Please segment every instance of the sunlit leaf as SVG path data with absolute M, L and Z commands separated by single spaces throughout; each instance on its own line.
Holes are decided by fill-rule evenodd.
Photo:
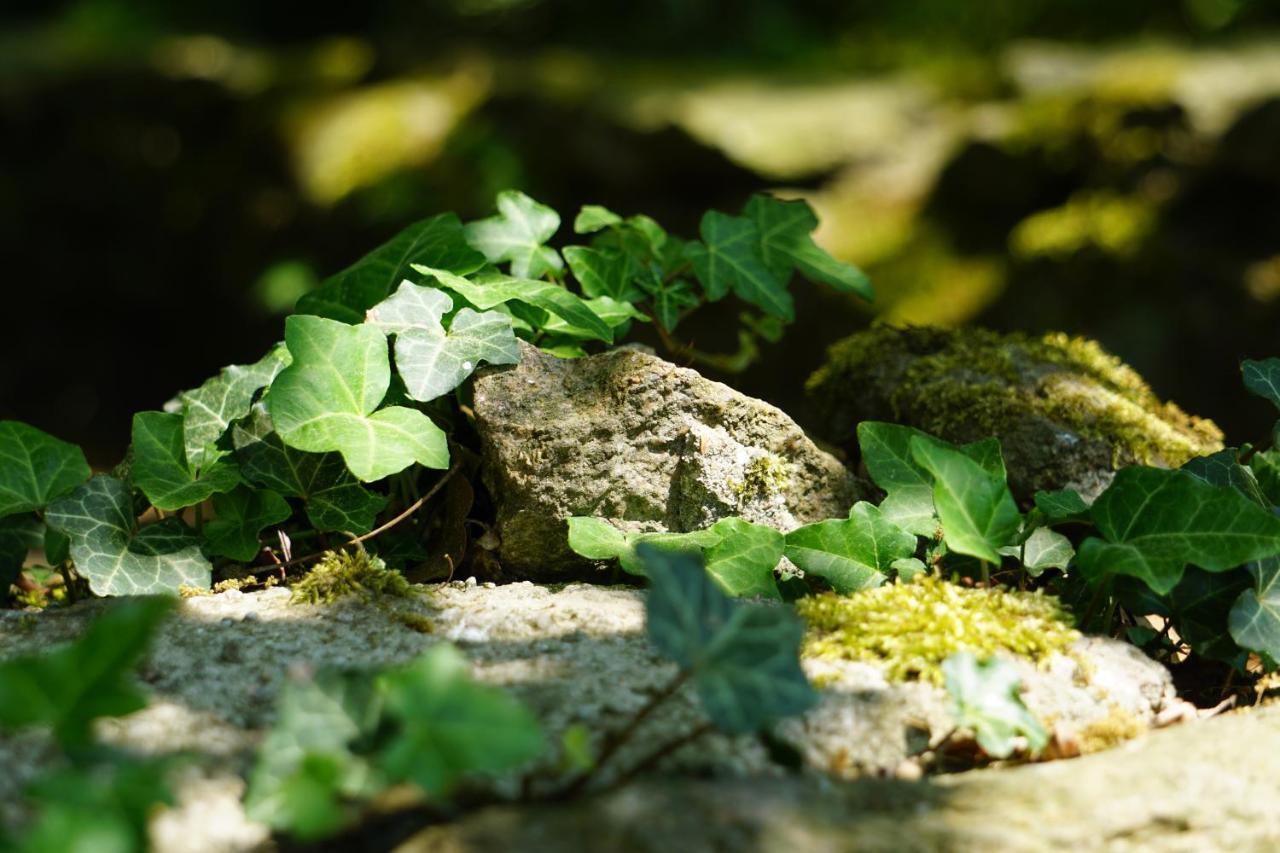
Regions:
M 1000 561 L 1000 548 L 1011 543 L 1017 535 L 1021 524 L 1021 516 L 1005 481 L 961 451 L 949 448 L 931 439 L 916 437 L 910 441 L 914 461 L 930 473 L 934 480 L 933 496 L 948 548 L 951 552 L 969 555 L 998 565 Z
M 1029 750 L 1033 755 L 1042 751 L 1048 742 L 1048 735 L 1043 726 L 1027 708 L 1020 695 L 1020 678 L 1012 665 L 995 657 L 979 662 L 971 652 L 961 652 L 948 657 L 942 665 L 946 688 L 952 702 L 952 712 L 958 726 L 971 730 L 982 749 L 994 758 L 1006 758 L 1014 751 L 1018 735 L 1026 738 Z
M 107 475 L 98 475 L 48 507 L 46 523 L 70 538 L 70 553 L 78 573 L 88 581 L 93 592 L 99 595 L 139 595 L 177 591 L 182 585 L 207 589 L 211 578 L 211 565 L 201 552 L 197 538 L 180 520 L 170 519 L 139 528 L 134 517 L 132 495 L 124 482 Z
M 786 534 L 786 557 L 810 575 L 823 578 L 838 592 L 850 593 L 880 585 L 891 574 L 893 563 L 913 556 L 917 546 L 917 537 L 884 517 L 879 508 L 866 502 L 859 502 L 852 508 L 848 519 L 833 519 L 800 527 Z
M 594 233 L 608 227 L 621 224 L 623 220 L 620 216 L 599 205 L 584 205 L 574 219 L 574 231 L 578 234 Z
M 498 215 L 467 224 L 464 231 L 468 243 L 483 254 L 490 263 L 510 262 L 512 275 L 519 279 L 540 277 L 549 272 L 557 272 L 563 268 L 563 263 L 554 249 L 544 245 L 555 234 L 560 224 L 560 217 L 554 210 L 537 202 L 519 191 L 504 191 L 497 196 Z
M 633 256 L 614 249 L 597 249 L 580 246 L 571 246 L 564 249 L 564 257 L 586 296 L 593 297 L 606 296 L 615 299 L 630 302 L 639 301 L 645 295 L 635 283 L 640 271 Z
M 855 266 L 837 260 L 816 244 L 810 235 L 817 228 L 818 219 L 807 203 L 801 200 L 784 201 L 771 196 L 758 194 L 751 197 L 744 209 L 744 215 L 754 222 L 759 236 L 764 263 L 777 278 L 785 281 L 794 269 L 810 280 L 826 284 L 845 292 L 852 292 L 869 300 L 873 298 L 872 286 L 866 275 Z
M 709 301 L 718 300 L 731 291 L 743 300 L 760 308 L 767 313 L 789 320 L 794 319 L 794 305 L 784 280 L 779 280 L 766 265 L 761 255 L 759 230 L 751 219 L 731 216 L 715 211 L 709 211 L 703 217 L 700 230 L 702 241 L 688 244 L 684 250 Z
M 386 335 L 371 325 L 352 326 L 318 317 L 295 315 L 286 320 L 286 341 L 294 362 L 275 378 L 266 401 L 277 433 L 287 445 L 308 452 L 339 451 L 351 472 L 362 481 L 374 481 L 400 471 L 415 463 L 431 468 L 446 468 L 449 461 L 446 434 L 421 412 L 404 407 L 377 408 L 391 384 Z
M 216 460 L 225 453 L 214 444 L 224 435 L 232 422 L 247 415 L 257 392 L 268 386 L 281 369 L 287 366 L 290 359 L 288 351 L 284 344 L 278 344 L 262 359 L 251 365 L 235 365 L 227 367 L 196 389 L 182 392 L 179 397 L 183 405 L 183 438 L 187 462 L 192 469 L 199 471 Z
M 752 523 L 740 518 L 726 518 L 716 522 L 710 529 L 719 540 L 704 550 L 705 568 L 709 575 L 729 594 L 736 597 L 751 596 L 781 599 L 774 572 L 783 555 L 785 540 L 783 534 L 768 526 Z
M 1021 547 L 1021 560 L 1029 575 L 1036 578 L 1048 568 L 1066 569 L 1076 551 L 1067 537 L 1047 527 L 1037 527 L 1028 537 Z

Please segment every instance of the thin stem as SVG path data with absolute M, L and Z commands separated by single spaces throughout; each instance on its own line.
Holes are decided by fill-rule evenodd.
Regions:
M 666 743 L 617 778 L 599 793 L 607 793 L 627 785 L 639 776 L 653 768 L 663 759 L 673 754 L 711 731 L 713 727 L 710 723 L 703 723 L 685 734 Z
M 358 544 L 369 540 L 394 527 L 409 517 L 419 509 L 436 494 L 459 469 L 461 462 L 453 465 L 432 487 L 427 493 L 423 495 L 395 517 L 373 530 L 359 536 L 352 537 L 344 544 L 348 546 Z M 300 557 L 265 568 L 276 570 L 322 558 L 329 551 L 325 550 Z
M 642 723 L 663 703 L 676 693 L 692 674 L 689 670 L 681 670 L 675 678 L 651 697 L 649 701 L 636 712 L 624 727 L 606 736 L 599 755 L 591 767 L 580 774 L 556 795 L 553 799 L 568 799 L 580 793 L 589 783 L 603 765 L 631 738 Z

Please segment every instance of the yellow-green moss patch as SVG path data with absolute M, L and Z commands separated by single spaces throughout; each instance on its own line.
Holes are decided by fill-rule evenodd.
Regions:
M 1175 466 L 1222 448 L 1222 433 L 1211 421 L 1188 415 L 1172 402 L 1162 402 L 1136 372 L 1092 340 L 1053 333 L 1037 337 L 975 329 L 896 328 L 880 325 L 836 344 L 827 365 L 810 379 L 809 392 L 819 396 L 840 394 L 843 386 L 865 387 L 865 380 L 892 376 L 890 402 L 895 417 L 941 437 L 956 433 L 1002 436 L 1030 416 L 1042 416 L 1086 438 L 1110 443 L 1117 461 Z
M 1131 712 L 1112 704 L 1107 716 L 1090 723 L 1080 734 L 1078 743 L 1081 753 L 1087 754 L 1107 750 L 1139 736 L 1148 730 L 1148 725 Z
M 387 568 L 382 560 L 369 554 L 362 548 L 357 550 L 328 552 L 308 574 L 293 586 L 291 603 L 312 604 L 330 603 L 351 596 L 370 598 L 381 595 L 408 597 L 413 589 L 401 573 Z
M 769 455 L 757 457 L 747 464 L 742 481 L 730 483 L 741 499 L 764 498 L 784 491 L 791 482 L 787 464 L 776 457 Z
M 829 593 L 798 601 L 795 606 L 807 625 L 805 654 L 813 657 L 861 661 L 885 665 L 887 678 L 898 681 L 917 680 L 942 684 L 941 663 L 953 653 L 966 649 L 982 657 L 1000 652 L 1021 656 L 1036 662 L 1064 649 L 1078 638 L 1069 614 L 1055 597 L 1039 592 L 967 588 L 925 574 L 909 584 L 895 583 L 847 596 Z

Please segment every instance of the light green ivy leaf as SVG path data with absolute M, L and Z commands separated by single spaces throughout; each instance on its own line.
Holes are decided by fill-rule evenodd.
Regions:
M 913 557 L 918 538 L 884 517 L 879 508 L 867 502 L 858 502 L 851 510 L 848 519 L 833 519 L 803 526 L 786 534 L 785 556 L 808 574 L 823 578 L 838 592 L 846 594 L 879 586 L 890 575 L 896 562 Z
M 574 231 L 578 234 L 594 233 L 611 226 L 619 225 L 623 222 L 622 217 L 599 205 L 584 205 L 574 219 Z
M 179 397 L 183 407 L 183 438 L 187 464 L 192 470 L 200 471 L 226 453 L 215 445 L 233 422 L 247 415 L 257 392 L 270 385 L 275 376 L 290 363 L 287 347 L 282 343 L 276 345 L 267 355 L 254 364 L 229 366 L 194 390 L 182 392 Z
M 949 551 L 972 556 L 998 565 L 1000 561 L 999 549 L 1015 541 L 1021 525 L 1021 515 L 1004 479 L 997 476 L 964 453 L 931 439 L 916 437 L 910 441 L 914 460 L 931 474 L 934 480 L 933 497 Z
M 46 523 L 66 535 L 70 541 L 70 553 L 78 573 L 86 579 L 95 594 L 105 596 L 174 593 L 183 585 L 207 589 L 211 579 L 211 565 L 201 552 L 198 540 L 179 519 L 171 519 L 139 528 L 134 517 L 132 496 L 125 482 L 108 475 L 98 475 L 50 505 L 46 513 Z
M 395 336 L 394 350 L 397 369 L 411 398 L 423 402 L 434 400 L 457 387 L 471 375 L 482 361 L 494 364 L 513 364 L 519 362 L 519 351 L 510 316 L 494 311 L 479 313 L 465 307 L 455 314 L 446 332 L 440 318 L 452 308 L 452 300 L 442 291 L 404 281 L 393 296 L 369 312 L 370 322 Z
M 92 472 L 79 446 L 60 440 L 36 428 L 17 421 L 0 421 L 0 517 L 41 510 L 51 501 L 67 493 L 88 479 Z
M 980 663 L 972 653 L 961 652 L 948 657 L 942 665 L 946 688 L 951 700 L 953 715 L 958 726 L 973 731 L 979 746 L 993 758 L 1006 758 L 1014 752 L 1016 736 L 1025 736 L 1031 754 L 1039 754 L 1048 743 L 1048 732 L 1027 708 L 1020 695 L 1020 678 L 1011 663 L 993 657 Z
M 295 315 L 286 320 L 286 342 L 294 361 L 275 378 L 266 402 L 277 433 L 288 446 L 310 452 L 339 451 L 353 474 L 362 481 L 375 481 L 403 470 L 415 462 L 429 468 L 447 468 L 449 459 L 446 434 L 421 412 L 403 407 L 377 408 L 390 386 L 390 368 L 386 336 L 374 326 L 352 326 L 318 317 Z
M 235 466 L 224 460 L 215 461 L 198 473 L 187 459 L 184 441 L 184 419 L 182 415 L 156 411 L 135 413 L 132 423 L 132 448 L 133 460 L 131 472 L 132 483 L 144 493 L 153 506 L 166 511 L 176 510 L 201 503 L 215 494 L 230 491 L 241 481 Z
M 212 503 L 215 517 L 206 523 L 203 531 L 208 549 L 211 553 L 242 562 L 251 561 L 260 549 L 259 535 L 264 528 L 288 520 L 292 511 L 286 500 L 275 492 L 265 489 L 256 489 L 240 486 L 230 493 L 213 496 Z
M 613 329 L 587 306 L 582 299 L 557 284 L 539 280 L 514 278 L 500 275 L 479 276 L 474 281 L 440 270 L 416 266 L 418 272 L 431 276 L 443 287 L 457 294 L 477 309 L 486 310 L 511 302 L 522 303 L 557 316 L 587 337 L 609 343 L 613 342 Z
M 540 277 L 550 272 L 559 272 L 564 265 L 555 249 L 543 245 L 555 234 L 560 224 L 560 217 L 554 210 L 517 191 L 504 191 L 497 196 L 498 215 L 465 225 L 466 239 L 471 246 L 481 252 L 490 263 L 510 262 L 512 275 L 519 279 Z
M 1065 570 L 1075 554 L 1074 548 L 1067 537 L 1047 527 L 1037 527 L 1029 535 L 1021 548 L 1021 561 L 1030 576 L 1037 577 L 1050 568 Z
M 714 527 L 687 533 L 654 532 L 640 533 L 628 533 L 620 530 L 604 519 L 593 517 L 572 517 L 567 519 L 569 547 L 576 553 L 590 560 L 618 560 L 622 568 L 630 574 L 644 575 L 644 564 L 636 552 L 636 547 L 642 543 L 674 552 L 691 554 L 701 558 L 705 549 L 713 548 L 721 539 Z
M 734 517 L 719 520 L 709 529 L 719 540 L 704 550 L 705 570 L 730 595 L 736 597 L 759 597 L 781 599 L 774 572 L 783 555 L 785 542 L 783 534 L 773 528 Z

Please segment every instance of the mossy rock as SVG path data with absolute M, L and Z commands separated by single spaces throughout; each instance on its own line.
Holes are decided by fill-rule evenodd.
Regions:
M 1038 337 L 976 329 L 951 330 L 922 327 L 896 328 L 882 325 L 860 332 L 832 346 L 827 364 L 809 379 L 807 390 L 816 404 L 827 439 L 856 451 L 856 425 L 866 419 L 908 424 L 954 442 L 968 442 L 995 435 L 1001 442 L 1014 494 L 1026 502 L 1039 489 L 1074 488 L 1090 499 L 1107 486 L 1116 468 L 1134 463 L 1171 467 L 1222 448 L 1222 433 L 1211 421 L 1186 414 L 1172 402 L 1162 402 L 1138 374 L 1092 340 L 1053 333 Z

